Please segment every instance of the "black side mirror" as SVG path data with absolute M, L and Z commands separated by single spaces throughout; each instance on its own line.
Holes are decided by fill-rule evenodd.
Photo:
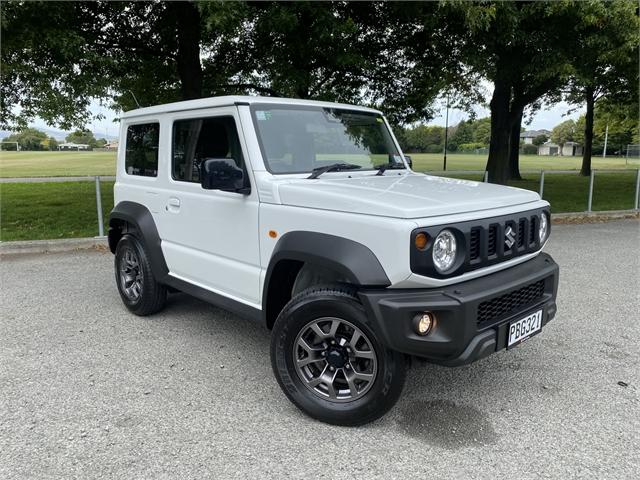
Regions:
M 411 156 L 407 155 L 404 155 L 404 158 L 410 168 L 413 168 L 413 165 Z
M 234 159 L 222 158 L 220 159 L 210 158 L 205 160 L 201 163 L 200 172 L 201 185 L 203 189 L 214 190 L 218 190 L 248 194 L 251 192 L 250 187 L 246 186 L 244 173 L 242 169 L 237 167 Z

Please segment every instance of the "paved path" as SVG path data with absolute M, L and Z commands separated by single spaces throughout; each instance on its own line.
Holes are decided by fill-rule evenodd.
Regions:
M 452 369 L 417 363 L 410 372 L 402 399 L 390 414 L 366 428 L 342 428 L 324 425 L 305 417 L 285 399 L 272 375 L 268 358 L 268 332 L 262 327 L 180 294 L 173 296 L 165 312 L 149 318 L 133 317 L 124 309 L 115 290 L 110 253 L 84 252 L 10 257 L 0 260 L 0 479 L 21 478 L 152 478 L 279 479 L 296 478 L 428 479 L 566 478 L 631 479 L 640 471 L 640 378 L 639 221 L 623 221 L 602 224 L 555 226 L 548 250 L 562 266 L 558 316 L 538 337 L 511 351 L 499 353 L 470 366 Z
M 8 178 L 0 178 L 0 183 L 37 183 L 60 182 L 95 181 L 95 176 L 66 176 L 64 177 L 30 177 Z M 100 176 L 101 181 L 114 181 L 116 177 L 114 176 Z

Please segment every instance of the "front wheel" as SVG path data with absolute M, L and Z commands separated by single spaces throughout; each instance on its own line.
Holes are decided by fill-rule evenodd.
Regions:
M 135 237 L 131 235 L 124 235 L 117 244 L 115 255 L 115 276 L 119 292 L 123 302 L 130 311 L 141 316 L 145 316 L 158 312 L 164 307 L 167 296 L 167 290 L 165 286 L 157 282 L 152 272 L 150 263 L 142 243 Z
M 273 370 L 283 391 L 296 406 L 312 417 L 327 423 L 349 426 L 368 423 L 384 415 L 396 402 L 404 384 L 406 369 L 404 355 L 388 349 L 381 343 L 356 296 L 350 288 L 334 285 L 307 289 L 296 296 L 283 308 L 275 323 L 271 343 L 271 357 Z

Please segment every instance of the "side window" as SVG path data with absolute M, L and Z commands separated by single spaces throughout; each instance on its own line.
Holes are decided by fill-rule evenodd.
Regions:
M 145 124 L 131 125 L 127 127 L 125 159 L 125 170 L 127 174 L 140 176 L 157 177 L 158 164 L 159 124 L 160 123 L 149 123 Z
M 238 134 L 234 119 L 230 116 L 222 116 L 196 119 L 180 120 L 173 122 L 172 175 L 175 180 L 200 183 L 200 166 L 203 160 L 211 158 L 224 158 L 233 159 L 238 167 L 244 169 L 244 162 Z

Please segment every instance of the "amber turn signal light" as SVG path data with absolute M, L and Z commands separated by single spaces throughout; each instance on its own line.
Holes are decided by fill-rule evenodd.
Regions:
M 277 232 L 273 230 L 269 230 L 268 235 L 272 238 L 276 238 L 278 234 L 277 233 Z
M 416 248 L 420 250 L 426 249 L 425 248 L 427 244 L 428 240 L 427 234 L 423 233 L 419 233 L 415 236 L 414 243 Z

